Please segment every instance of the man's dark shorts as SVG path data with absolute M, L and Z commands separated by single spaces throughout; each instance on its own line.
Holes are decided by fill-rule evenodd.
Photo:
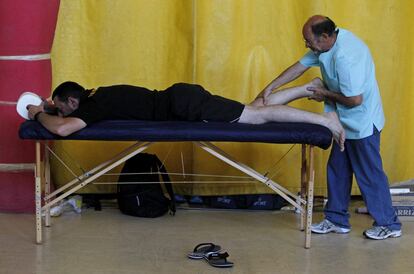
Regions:
M 211 122 L 217 121 L 228 122 L 237 122 L 245 106 L 239 102 L 215 95 L 211 94 L 202 87 L 203 86 L 181 83 L 177 83 L 165 90 L 168 94 L 170 105 L 171 118 L 175 120 L 200 121 Z

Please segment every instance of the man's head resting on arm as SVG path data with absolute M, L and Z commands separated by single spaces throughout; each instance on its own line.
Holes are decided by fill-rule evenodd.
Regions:
M 75 117 L 67 117 L 72 113 L 79 108 L 80 104 L 87 98 L 90 92 L 86 90 L 78 84 L 73 82 L 64 82 L 55 89 L 52 95 L 52 99 L 58 114 L 58 116 L 49 114 L 51 112 L 45 112 L 45 104 L 37 105 L 28 105 L 27 107 L 30 120 L 36 120 L 42 124 L 49 131 L 60 136 L 67 136 L 87 126 L 87 125 L 82 119 Z
M 338 30 L 334 22 L 328 17 L 320 15 L 315 15 L 310 17 L 304 25 L 302 31 L 303 37 L 305 42 L 305 46 L 311 50 L 316 54 L 319 54 L 330 50 L 334 44 L 337 36 Z
M 82 103 L 88 96 L 90 92 L 86 90 L 82 86 L 75 82 L 68 81 L 61 84 L 53 91 L 52 98 L 54 104 L 57 109 L 59 116 L 65 117 L 69 115 L 74 111 L 79 108 L 80 103 Z

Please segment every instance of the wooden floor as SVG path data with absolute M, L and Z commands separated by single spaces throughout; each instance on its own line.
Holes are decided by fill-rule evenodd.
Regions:
M 352 214 L 351 222 L 353 226 L 350 234 L 345 235 L 333 234 L 312 236 L 312 247 L 309 251 L 303 248 L 304 240 L 303 232 L 298 230 L 299 220 L 297 215 L 290 211 L 257 212 L 204 210 L 178 210 L 176 217 L 166 216 L 154 219 L 142 219 L 121 215 L 117 209 L 108 207 L 99 212 L 89 208 L 80 214 L 68 213 L 53 219 L 53 229 L 45 229 L 43 245 L 35 245 L 34 216 L 23 214 L 0 214 L 0 273 L 39 273 L 44 274 L 55 273 L 122 273 L 244 273 L 248 274 L 273 273 L 414 273 L 414 221 L 403 221 L 403 237 L 378 241 L 364 239 L 362 235 L 363 230 L 371 226 L 372 221 L 368 215 Z M 229 260 L 235 263 L 232 269 L 217 269 L 202 261 L 186 259 L 186 255 L 199 242 L 213 242 L 225 248 L 230 255 Z M 316 212 L 313 219 L 319 221 L 322 217 L 322 212 Z

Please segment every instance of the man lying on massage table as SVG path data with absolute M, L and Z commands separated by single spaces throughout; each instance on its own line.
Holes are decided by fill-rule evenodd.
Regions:
M 61 84 L 53 91 L 52 98 L 59 116 L 45 113 L 43 104 L 38 106 L 28 105 L 29 118 L 38 121 L 52 133 L 62 136 L 67 136 L 85 127 L 89 124 L 102 120 L 120 120 L 124 119 L 164 121 L 169 120 L 196 121 L 207 121 L 235 122 L 251 124 L 262 124 L 268 122 L 301 122 L 321 125 L 330 129 L 335 140 L 343 150 L 345 138 L 345 132 L 335 112 L 326 113 L 322 115 L 293 108 L 285 105 L 293 100 L 310 96 L 314 93 L 306 88 L 324 85 L 318 77 L 309 83 L 302 86 L 285 89 L 272 94 L 272 105 L 265 105 L 262 98 L 258 98 L 250 104 L 244 105 L 235 101 L 211 94 L 199 85 L 181 83 L 175 84 L 163 91 L 152 91 L 145 88 L 127 85 L 117 85 L 105 87 L 101 87 L 96 90 L 86 90 L 80 85 L 74 82 L 65 82 Z

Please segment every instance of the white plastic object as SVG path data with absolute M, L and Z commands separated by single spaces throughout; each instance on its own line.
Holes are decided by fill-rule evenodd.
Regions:
M 29 105 L 33 105 L 37 106 L 41 104 L 43 100 L 42 99 L 41 97 L 36 94 L 28 91 L 21 94 L 17 102 L 16 109 L 17 113 L 22 117 L 27 120 L 29 120 L 28 112 L 27 107 Z

